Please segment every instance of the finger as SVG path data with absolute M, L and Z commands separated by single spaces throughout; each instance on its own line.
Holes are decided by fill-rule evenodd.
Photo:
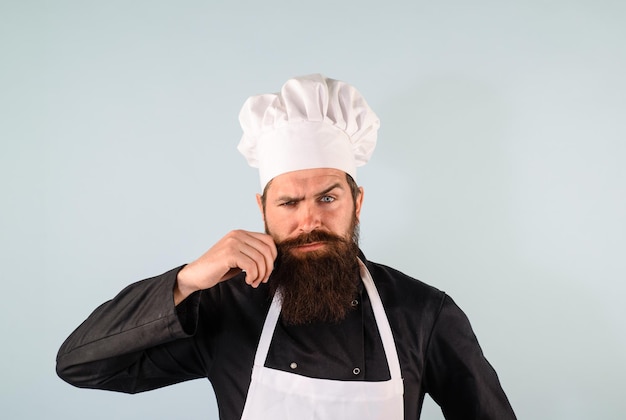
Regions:
M 246 271 L 246 275 L 245 282 L 256 288 L 262 282 L 267 282 L 274 266 L 274 261 L 277 256 L 277 250 L 273 240 L 269 235 L 261 233 L 242 230 L 230 231 L 223 239 L 224 249 L 231 257 L 229 264 L 230 273 L 235 269 Z M 222 277 L 223 280 L 227 279 Z
M 237 265 L 245 274 L 245 281 L 248 285 L 252 285 L 258 276 L 259 274 L 259 269 L 257 264 L 255 260 L 243 250 L 239 253 L 241 254 L 237 261 Z
M 277 256 L 277 251 L 276 246 L 271 236 L 265 234 L 253 233 L 250 236 L 248 244 L 252 249 L 258 253 L 258 257 L 263 258 L 263 261 L 257 260 L 257 254 L 250 257 L 254 258 L 257 263 L 258 269 L 258 282 L 267 282 L 274 267 L 274 262 Z
M 241 258 L 240 263 L 242 267 L 246 272 L 246 283 L 256 288 L 269 274 L 269 268 L 267 265 L 267 259 L 263 252 L 257 248 L 246 244 L 241 250 Z
M 260 241 L 259 242 L 266 246 L 270 254 L 272 261 L 277 257 L 277 250 L 276 245 L 273 239 L 270 235 L 262 233 L 253 232 L 249 232 L 249 235 L 252 240 Z
M 267 266 L 266 259 L 262 251 L 258 249 L 258 243 L 255 247 L 247 243 L 240 244 L 239 255 L 235 264 L 246 272 L 246 276 L 245 280 L 247 284 L 256 287 L 261 280 L 267 275 Z

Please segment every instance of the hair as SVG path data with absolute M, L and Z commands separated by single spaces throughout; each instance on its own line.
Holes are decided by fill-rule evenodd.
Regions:
M 353 199 L 353 202 L 356 206 L 356 201 L 358 197 L 361 192 L 357 184 L 350 174 L 346 173 L 346 180 L 349 186 L 351 194 Z M 270 180 L 266 185 L 261 196 L 261 201 L 264 212 L 265 210 L 267 193 L 271 184 L 273 180 Z

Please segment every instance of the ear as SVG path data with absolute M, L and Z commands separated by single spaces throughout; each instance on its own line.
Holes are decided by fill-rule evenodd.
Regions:
M 360 213 L 362 205 L 364 193 L 364 191 L 363 187 L 359 187 L 359 193 L 356 198 L 355 205 L 355 214 L 358 221 L 360 217 Z
M 257 204 L 258 206 L 264 222 L 265 222 L 264 210 L 263 207 L 262 198 L 261 194 L 256 194 L 256 198 Z

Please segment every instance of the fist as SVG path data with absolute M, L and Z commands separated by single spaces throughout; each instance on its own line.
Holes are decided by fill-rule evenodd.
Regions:
M 176 305 L 190 294 L 196 291 L 210 288 L 221 282 L 230 279 L 244 270 L 246 274 L 246 283 L 256 288 L 259 284 L 267 282 L 272 271 L 277 254 L 276 246 L 271 236 L 263 233 L 235 230 L 230 232 L 222 238 L 212 247 L 199 258 L 186 266 L 178 273 L 177 282 L 174 293 Z

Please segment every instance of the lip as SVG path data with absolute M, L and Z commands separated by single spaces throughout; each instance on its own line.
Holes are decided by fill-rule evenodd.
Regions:
M 307 244 L 301 245 L 294 248 L 296 250 L 300 252 L 309 252 L 317 250 L 325 246 L 325 242 L 313 242 Z

